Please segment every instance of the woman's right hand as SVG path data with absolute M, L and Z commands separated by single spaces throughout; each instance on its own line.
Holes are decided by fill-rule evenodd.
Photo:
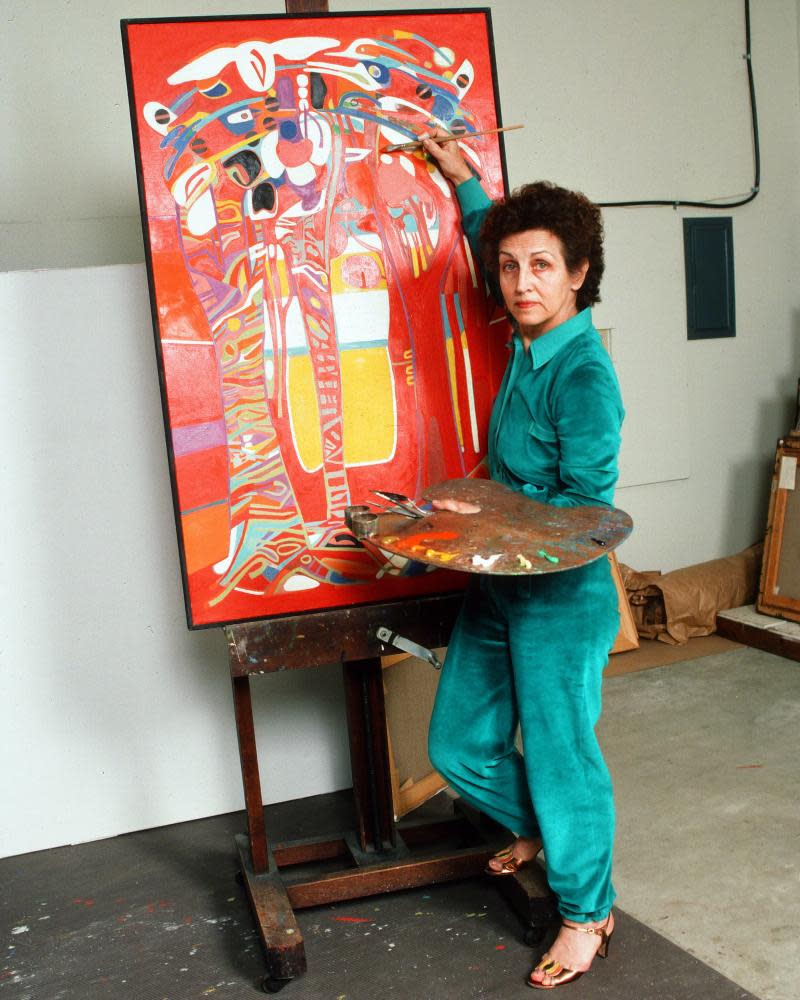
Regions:
M 444 143 L 434 142 L 433 137 L 445 137 L 451 134 L 443 129 L 436 127 L 425 133 L 420 137 L 424 151 L 437 165 L 442 174 L 453 184 L 457 185 L 470 179 L 473 175 L 461 151 L 455 138 Z

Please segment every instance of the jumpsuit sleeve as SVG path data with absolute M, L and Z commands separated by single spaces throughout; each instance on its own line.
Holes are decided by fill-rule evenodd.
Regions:
M 613 505 L 614 489 L 618 476 L 618 458 L 624 412 L 615 375 L 601 362 L 589 361 L 572 370 L 557 394 L 554 407 L 555 427 L 559 443 L 559 475 L 563 488 L 559 491 L 526 483 L 521 490 L 533 499 L 560 507 L 573 507 L 583 505 Z

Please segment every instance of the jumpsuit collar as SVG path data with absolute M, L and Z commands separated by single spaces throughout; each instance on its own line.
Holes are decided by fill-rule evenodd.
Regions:
M 532 341 L 528 352 L 531 366 L 534 370 L 541 368 L 557 354 L 559 350 L 576 337 L 590 330 L 592 326 L 591 308 L 587 307 L 579 313 Z M 522 342 L 517 329 L 514 333 L 514 344 L 515 350 L 522 349 Z

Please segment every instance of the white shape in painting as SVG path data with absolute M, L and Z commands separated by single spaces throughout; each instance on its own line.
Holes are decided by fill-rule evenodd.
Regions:
M 409 174 L 413 177 L 415 176 L 415 169 L 413 164 L 409 157 L 401 154 L 398 158 L 400 166 Z
M 296 297 L 292 297 L 287 311 L 284 324 L 285 346 L 287 353 L 294 351 L 308 351 L 305 322 L 299 301 Z
M 235 63 L 242 81 L 255 93 L 264 93 L 273 85 L 275 78 L 275 54 L 290 59 L 305 59 L 312 54 L 339 44 L 338 40 L 321 37 L 302 37 L 279 40 L 272 44 L 261 41 L 248 41 L 234 47 L 221 47 L 206 53 L 182 67 L 170 76 L 167 82 L 172 85 L 192 82 L 207 81 L 219 76 L 228 65 Z
M 385 124 L 381 124 L 380 129 L 380 135 L 385 140 L 388 145 L 400 144 L 405 142 L 412 141 L 407 134 Z
M 462 241 L 472 281 L 473 288 L 478 288 L 478 283 L 477 276 L 471 249 L 467 237 L 462 235 Z
M 317 173 L 313 163 L 308 162 L 294 166 L 287 167 L 287 174 L 291 182 L 300 186 L 306 185 L 311 183 L 316 179 Z
M 312 142 L 312 152 L 310 158 L 311 163 L 321 165 L 326 164 L 330 154 L 332 133 L 328 120 L 314 115 L 305 115 L 301 121 L 301 130 L 305 137 Z
M 213 181 L 215 174 L 214 169 L 210 163 L 205 162 L 198 164 L 194 164 L 183 172 L 176 178 L 171 187 L 172 194 L 177 204 L 183 207 L 190 205 L 208 189 Z
M 423 214 L 432 245 L 434 249 L 438 246 L 440 233 L 439 214 L 434 204 L 427 205 L 423 203 L 422 208 Z M 436 177 L 439 172 L 434 172 L 431 176 Z
M 453 50 L 447 47 L 441 46 L 434 50 L 433 57 L 433 61 L 435 65 L 446 68 L 452 65 L 455 59 L 455 54 Z
M 336 76 L 345 79 L 366 91 L 376 91 L 380 89 L 379 83 L 370 75 L 362 64 L 355 67 L 350 67 L 314 60 L 307 63 L 308 70 L 316 71 L 326 75 Z
M 467 76 L 467 83 L 463 87 L 459 86 L 458 91 L 459 97 L 463 97 L 472 85 L 474 83 L 475 73 L 472 63 L 468 60 L 464 60 L 460 66 L 453 73 L 453 80 L 457 81 L 460 76 Z
M 384 96 L 380 98 L 379 105 L 382 111 L 397 111 L 410 110 L 419 114 L 426 120 L 434 121 L 443 127 L 446 127 L 445 123 L 438 119 L 432 117 L 429 109 L 410 101 L 401 98 L 388 96 Z M 409 141 L 407 136 L 403 134 L 402 138 L 394 141 Z
M 227 571 L 232 563 L 243 529 L 243 525 L 239 524 L 231 529 L 230 535 L 229 550 L 225 559 L 213 565 L 213 571 L 219 575 L 224 575 Z
M 471 361 L 468 347 L 464 343 L 462 337 L 462 356 L 464 361 L 471 430 L 473 449 L 477 452 L 480 446 L 474 389 L 471 367 Z
M 166 136 L 169 130 L 169 127 L 176 118 L 176 114 L 159 102 L 151 101 L 145 104 L 142 113 L 147 124 L 154 130 L 162 135 Z M 163 117 L 167 116 L 164 121 L 158 121 L 159 117 Z
M 276 178 L 281 176 L 286 169 L 277 154 L 277 145 L 279 138 L 279 134 L 277 130 L 266 135 L 262 141 L 259 148 L 260 156 L 264 167 L 270 176 Z
M 207 190 L 189 209 L 186 216 L 186 225 L 190 232 L 196 236 L 204 235 L 212 230 L 217 223 L 214 200 L 211 191 Z
M 439 190 L 447 199 L 451 199 L 451 189 L 449 183 L 444 178 L 438 169 L 433 169 L 429 175 Z
M 235 125 L 248 123 L 253 121 L 253 115 L 249 108 L 241 108 L 226 115 L 224 121 L 229 125 Z
M 269 88 L 274 80 L 274 57 L 270 44 L 254 41 L 244 43 L 235 47 L 220 47 L 205 53 L 173 73 L 167 80 L 170 85 L 211 80 L 218 76 L 230 63 L 236 63 L 241 75 L 240 60 L 244 61 L 249 56 L 256 59 L 261 65 L 260 78 L 268 80 L 264 89 Z
M 389 329 L 390 314 L 388 290 L 382 289 L 352 292 L 337 292 L 332 298 L 338 344 L 344 346 L 362 344 L 378 346 L 386 343 Z
M 296 573 L 284 582 L 283 587 L 284 591 L 291 592 L 302 591 L 314 589 L 319 586 L 319 581 L 314 580 L 300 573 Z
M 236 65 L 243 83 L 253 91 L 261 93 L 266 91 L 273 85 L 275 77 L 275 59 L 271 48 L 267 43 L 257 42 L 237 46 L 235 58 Z
M 344 151 L 346 163 L 350 163 L 362 161 L 372 155 L 374 151 L 369 149 L 346 147 Z

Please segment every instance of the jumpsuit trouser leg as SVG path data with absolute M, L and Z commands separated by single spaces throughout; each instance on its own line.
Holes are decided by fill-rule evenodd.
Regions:
M 608 914 L 615 895 L 611 881 L 614 815 L 611 781 L 594 732 L 600 714 L 602 672 L 618 628 L 617 597 L 606 558 L 573 570 L 527 577 L 481 576 L 472 581 L 450 642 L 439 685 L 429 735 L 429 755 L 434 766 L 466 800 L 520 836 L 542 835 L 549 884 L 558 898 L 561 915 L 580 922 L 600 920 Z M 521 729 L 524 757 L 513 746 L 518 723 Z

